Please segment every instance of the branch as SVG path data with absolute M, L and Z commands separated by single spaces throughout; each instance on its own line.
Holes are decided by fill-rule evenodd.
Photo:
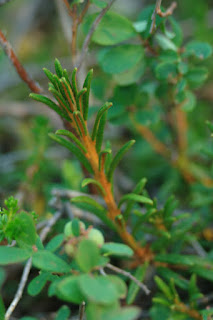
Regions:
M 94 33 L 100 22 L 102 18 L 105 14 L 108 11 L 115 1 L 116 0 L 111 0 L 108 4 L 99 14 L 94 21 L 85 39 L 83 44 L 80 58 L 77 66 L 78 70 L 80 69 L 83 62 L 86 54 L 88 50 L 89 44 Z
M 16 70 L 16 71 L 22 80 L 27 84 L 31 91 L 37 93 L 41 93 L 42 91 L 41 87 L 33 80 L 31 78 L 22 65 L 18 59 L 11 45 L 7 40 L 1 30 L 0 31 L 0 44 L 8 57 Z
M 22 275 L 21 280 L 18 287 L 17 291 L 13 300 L 7 310 L 5 316 L 5 320 L 9 320 L 9 319 L 11 315 L 15 309 L 21 298 L 23 294 L 24 289 L 26 285 L 28 278 L 32 265 L 32 258 L 29 258 L 24 268 Z M 47 235 L 52 227 L 62 215 L 62 211 L 57 211 L 52 218 L 47 221 L 47 224 L 41 232 L 40 235 L 41 240 L 44 241 L 47 236 Z
M 132 275 L 131 273 L 117 267 L 109 263 L 104 267 L 106 267 L 114 271 L 117 273 L 121 274 L 127 277 L 137 284 L 145 293 L 147 295 L 149 295 L 151 292 L 146 285 L 145 285 Z
M 159 15 L 161 17 L 166 17 L 172 15 L 174 10 L 177 6 L 177 4 L 176 2 L 172 2 L 172 3 L 168 9 L 164 12 L 162 12 L 160 7 L 161 5 L 162 0 L 156 0 L 156 5 L 153 13 L 151 19 L 152 19 L 152 23 L 150 29 L 150 33 L 151 35 L 154 31 L 156 27 L 156 16 Z

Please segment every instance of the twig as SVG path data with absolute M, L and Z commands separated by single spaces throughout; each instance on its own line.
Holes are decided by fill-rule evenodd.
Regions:
M 41 93 L 42 91 L 41 87 L 33 80 L 31 78 L 22 65 L 18 59 L 10 43 L 9 43 L 4 35 L 0 29 L 0 44 L 11 62 L 22 80 L 27 84 L 31 91 L 37 93 Z
M 106 267 L 114 271 L 117 273 L 121 274 L 127 277 L 133 281 L 144 291 L 146 295 L 148 295 L 152 292 L 148 289 L 148 287 L 142 283 L 129 272 L 128 272 L 113 265 L 109 263 L 104 267 Z
M 68 0 L 63 0 L 64 3 L 67 9 L 68 13 L 72 18 L 73 16 L 73 12 L 72 8 L 71 8 L 69 3 Z
M 87 53 L 89 44 L 92 37 L 103 16 L 104 16 L 107 11 L 108 11 L 115 1 L 116 0 L 111 0 L 108 4 L 99 14 L 94 21 L 85 39 L 83 44 L 80 58 L 77 66 L 78 70 L 80 69 L 85 57 L 86 53 Z
M 84 17 L 88 10 L 90 4 L 90 0 L 87 0 L 85 5 L 78 19 L 78 23 L 81 23 Z
M 26 285 L 28 278 L 32 265 L 32 258 L 29 258 L 24 268 L 22 275 L 21 280 L 18 287 L 17 291 L 13 300 L 7 310 L 5 314 L 5 320 L 9 320 L 9 319 L 11 315 L 15 309 L 23 294 L 24 289 Z M 52 227 L 61 216 L 62 215 L 62 211 L 57 211 L 52 218 L 47 221 L 47 224 L 41 232 L 40 235 L 41 240 L 44 241 L 47 235 Z
M 79 320 L 83 320 L 84 319 L 85 309 L 85 302 L 83 301 L 80 306 L 79 311 Z
M 12 313 L 15 309 L 22 296 L 26 283 L 27 282 L 30 271 L 32 264 L 32 258 L 30 258 L 27 262 L 24 268 L 20 283 L 19 284 L 18 289 L 13 300 L 7 310 L 5 314 L 5 320 L 8 320 L 10 317 Z
M 161 17 L 166 17 L 173 14 L 174 9 L 177 7 L 177 3 L 176 2 L 172 2 L 172 3 L 168 9 L 164 12 L 162 12 L 160 7 L 161 5 L 162 0 L 157 0 L 155 8 L 151 18 L 152 19 L 152 23 L 150 29 L 150 34 L 152 34 L 156 27 L 156 16 L 159 15 Z

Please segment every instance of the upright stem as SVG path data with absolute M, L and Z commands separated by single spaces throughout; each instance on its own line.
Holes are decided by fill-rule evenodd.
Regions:
M 123 241 L 132 248 L 136 256 L 140 262 L 149 261 L 153 258 L 153 254 L 149 247 L 141 247 L 134 238 L 127 230 L 126 225 L 123 225 L 119 219 L 116 219 L 122 214 L 115 201 L 114 196 L 112 192 L 112 185 L 108 180 L 106 176 L 103 168 L 99 171 L 99 159 L 97 151 L 96 152 L 95 142 L 91 140 L 91 139 L 88 135 L 83 137 L 83 141 L 85 146 L 87 150 L 86 157 L 90 162 L 94 172 L 95 179 L 100 182 L 103 187 L 105 191 L 105 195 L 103 197 L 108 209 L 108 216 L 111 220 L 115 222 L 118 232 Z

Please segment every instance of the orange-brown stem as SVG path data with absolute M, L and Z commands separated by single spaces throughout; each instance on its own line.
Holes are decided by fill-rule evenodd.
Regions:
M 202 320 L 203 318 L 199 312 L 197 310 L 193 309 L 192 309 L 184 304 L 185 303 L 178 302 L 177 303 L 174 307 L 174 310 L 176 310 L 182 313 L 186 314 L 192 318 L 198 320 Z
M 160 141 L 152 132 L 150 129 L 145 126 L 140 124 L 131 116 L 132 122 L 134 126 L 135 129 L 144 137 L 146 141 L 150 143 L 150 144 L 156 152 L 164 157 L 164 158 L 169 159 L 171 158 L 171 153 L 170 151 L 165 144 Z
M 131 247 L 135 253 L 136 256 L 140 263 L 149 260 L 153 259 L 153 254 L 149 248 L 145 247 L 141 247 L 134 238 L 127 230 L 125 226 L 116 218 L 122 214 L 116 203 L 112 191 L 112 187 L 106 176 L 103 168 L 99 169 L 99 159 L 98 154 L 96 150 L 95 143 L 89 136 L 84 136 L 83 139 L 84 144 L 87 150 L 86 156 L 89 161 L 90 162 L 94 172 L 94 176 L 96 180 L 100 182 L 104 189 L 106 194 L 103 197 L 108 209 L 108 216 L 115 224 L 118 232 L 123 241 Z
M 27 84 L 31 91 L 37 93 L 41 93 L 42 91 L 41 87 L 33 80 L 31 78 L 22 65 L 18 59 L 12 47 L 0 29 L 0 44 L 13 65 L 15 67 L 16 71 L 22 80 Z
M 181 105 L 177 105 L 174 112 L 175 114 L 175 122 L 177 133 L 178 152 L 178 154 L 185 154 L 187 149 L 187 128 L 188 130 L 187 118 L 186 113 L 181 109 Z

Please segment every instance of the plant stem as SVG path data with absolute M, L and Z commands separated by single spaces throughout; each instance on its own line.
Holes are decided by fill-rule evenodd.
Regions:
M 0 29 L 0 44 L 8 57 L 15 68 L 21 79 L 27 84 L 31 91 L 37 93 L 41 93 L 42 91 L 41 87 L 33 80 L 31 78 L 22 65 L 18 59 L 10 43 L 9 43 L 4 35 Z
M 123 220 L 122 222 L 117 218 L 122 216 L 121 210 L 118 207 L 114 198 L 112 191 L 112 185 L 108 180 L 106 176 L 103 168 L 99 171 L 99 157 L 95 145 L 95 141 L 92 141 L 89 135 L 83 137 L 83 141 L 84 145 L 87 150 L 86 156 L 90 163 L 92 167 L 94 172 L 94 176 L 97 181 L 101 183 L 105 191 L 105 195 L 103 197 L 108 209 L 108 216 L 115 224 L 117 228 L 117 231 L 123 241 L 132 248 L 136 256 L 140 262 L 149 261 L 153 258 L 153 254 L 149 247 L 141 247 L 134 238 L 127 230 L 126 225 L 123 225 Z

